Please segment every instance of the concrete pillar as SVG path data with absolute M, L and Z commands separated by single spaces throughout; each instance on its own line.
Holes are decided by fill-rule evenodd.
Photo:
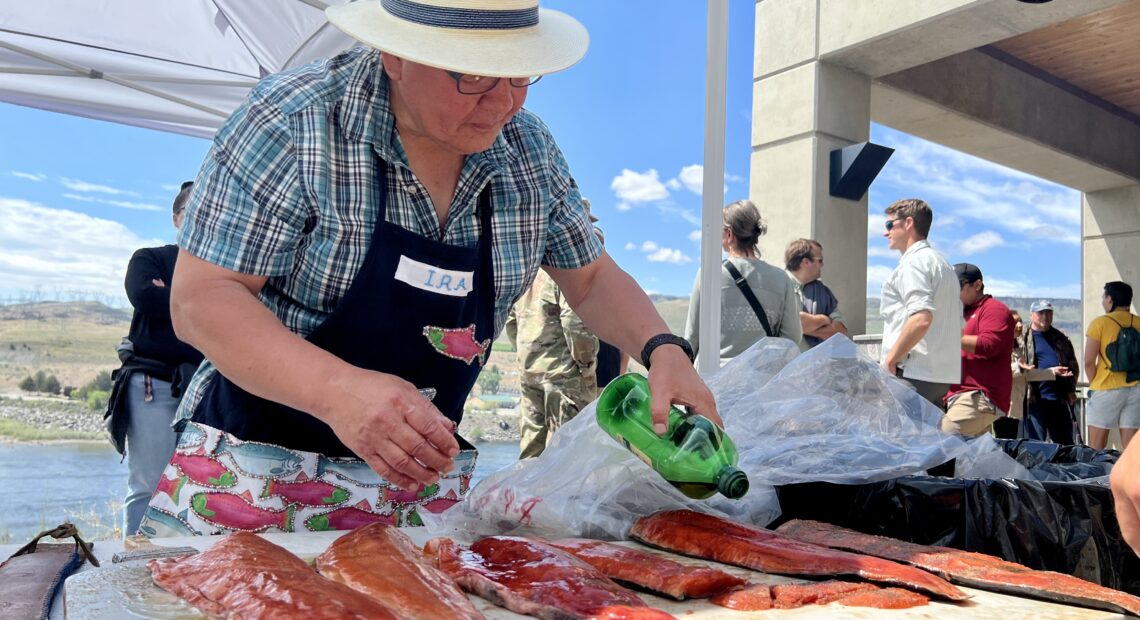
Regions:
M 1140 184 L 1082 194 L 1082 272 L 1083 328 L 1087 326 L 1092 319 L 1104 313 L 1100 304 L 1105 282 L 1119 280 L 1130 284 L 1136 293 L 1140 293 Z M 1140 303 L 1134 297 L 1132 309 L 1135 314 L 1140 307 Z
M 823 279 L 838 297 L 851 336 L 865 332 L 867 199 L 852 201 L 829 196 L 829 151 L 870 139 L 870 77 L 818 60 L 817 24 L 819 4 L 814 0 L 761 0 L 757 6 L 756 47 L 750 195 L 768 224 L 768 234 L 759 242 L 763 259 L 771 264 L 783 266 L 784 251 L 790 241 L 802 237 L 815 239 L 823 245 L 825 260 Z

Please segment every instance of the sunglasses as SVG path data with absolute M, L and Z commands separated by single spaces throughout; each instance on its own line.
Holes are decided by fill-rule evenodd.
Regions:
M 886 231 L 891 231 L 896 224 L 904 221 L 906 218 L 898 218 L 893 220 L 889 219 L 885 221 L 885 227 Z

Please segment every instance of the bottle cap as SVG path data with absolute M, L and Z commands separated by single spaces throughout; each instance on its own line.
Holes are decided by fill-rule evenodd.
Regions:
M 726 466 L 718 473 L 717 480 L 717 489 L 721 494 L 730 499 L 738 499 L 744 496 L 749 490 L 749 482 L 745 473 L 739 469 L 731 466 Z

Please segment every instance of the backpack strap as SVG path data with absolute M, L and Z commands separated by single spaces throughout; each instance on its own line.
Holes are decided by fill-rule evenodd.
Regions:
M 774 335 L 765 312 L 761 304 L 738 269 L 728 261 L 726 260 L 722 263 L 746 299 L 759 320 L 766 335 L 770 337 Z

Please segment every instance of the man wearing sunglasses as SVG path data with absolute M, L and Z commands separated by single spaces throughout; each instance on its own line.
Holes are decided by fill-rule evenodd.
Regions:
M 927 240 L 933 217 L 932 210 L 926 202 L 916 199 L 904 199 L 891 204 L 885 211 L 887 217 L 885 233 L 889 248 L 901 252 L 900 263 L 882 285 L 881 311 L 884 321 L 881 364 L 887 372 L 905 379 L 920 395 L 943 410 L 944 399 L 950 385 L 959 383 L 961 375 L 960 342 L 963 326 L 963 309 L 959 294 L 958 280 L 953 269 L 943 255 L 932 248 Z

